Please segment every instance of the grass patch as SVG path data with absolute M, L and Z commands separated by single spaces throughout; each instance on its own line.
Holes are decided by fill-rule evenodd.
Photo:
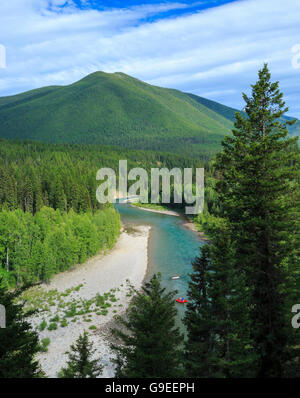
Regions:
M 39 326 L 39 330 L 41 331 L 45 330 L 46 326 L 47 328 L 47 323 L 45 319 L 44 318 L 42 322 L 41 322 Z
M 57 323 L 53 322 L 52 324 L 51 322 L 48 328 L 49 331 L 56 330 L 57 330 Z
M 92 325 L 88 328 L 91 330 L 95 330 L 98 328 L 94 325 Z
M 42 352 L 48 352 L 48 347 L 50 344 L 50 338 L 46 337 L 48 338 L 43 338 L 39 344 L 39 351 Z

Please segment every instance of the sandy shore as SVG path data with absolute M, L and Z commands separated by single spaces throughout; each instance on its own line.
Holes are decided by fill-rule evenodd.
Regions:
M 196 226 L 193 221 L 189 220 L 186 216 L 184 219 L 184 227 L 193 231 L 198 235 L 201 240 L 208 243 L 210 242 L 208 238 L 205 235 L 205 234 L 197 229 Z
M 121 191 L 116 190 L 114 197 L 115 201 L 117 200 L 121 200 L 121 203 L 133 203 L 138 201 L 139 199 L 139 197 L 137 196 L 130 195 Z
M 148 208 L 132 205 L 133 206 L 139 209 L 146 211 L 157 213 L 163 214 L 171 216 L 180 216 L 180 214 L 174 211 L 168 210 L 155 210 L 157 209 Z
M 148 261 L 148 239 L 150 230 L 150 226 L 139 226 L 129 233 L 123 231 L 114 249 L 106 255 L 100 255 L 91 259 L 83 265 L 77 267 L 73 270 L 55 276 L 49 285 L 42 286 L 43 290 L 50 291 L 55 289 L 59 292 L 63 292 L 81 284 L 82 286 L 79 291 L 74 291 L 67 300 L 90 300 L 98 293 L 102 295 L 114 288 L 114 301 L 105 316 L 92 313 L 90 324 L 80 318 L 76 323 L 69 322 L 66 327 L 58 326 L 57 330 L 46 330 L 39 332 L 40 339 L 47 337 L 51 339 L 48 352 L 39 354 L 38 358 L 44 371 L 48 377 L 57 377 L 57 373 L 65 364 L 66 357 L 65 352 L 85 329 L 89 332 L 90 338 L 97 350 L 97 356 L 101 357 L 105 366 L 102 377 L 113 377 L 114 370 L 110 360 L 111 356 L 106 338 L 98 331 L 113 320 L 114 315 L 122 313 L 127 306 L 130 300 L 128 293 L 128 279 L 134 288 L 140 288 L 146 273 Z M 44 313 L 31 319 L 32 326 L 37 327 L 45 317 Z M 98 330 L 89 330 L 90 325 L 96 326 Z M 57 314 L 58 309 L 54 308 L 51 316 Z M 49 325 L 50 315 L 47 320 Z
M 196 233 L 202 241 L 209 243 L 210 242 L 208 238 L 206 237 L 204 233 L 198 230 L 194 222 L 184 215 L 179 213 L 175 211 L 167 210 L 157 210 L 133 205 L 133 206 L 145 211 L 148 211 L 167 215 L 174 216 L 182 217 L 184 221 L 183 225 L 188 229 L 189 229 Z

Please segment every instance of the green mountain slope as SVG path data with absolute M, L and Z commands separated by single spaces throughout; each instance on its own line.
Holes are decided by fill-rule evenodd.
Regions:
M 0 137 L 36 140 L 59 143 L 104 144 L 137 149 L 166 151 L 198 156 L 204 159 L 209 157 L 219 149 L 223 136 L 230 133 L 235 110 L 200 97 L 175 90 L 152 86 L 122 73 L 109 74 L 101 72 L 96 72 L 71 85 L 46 87 L 13 96 L 0 98 Z
M 237 111 L 243 113 L 242 111 L 239 111 L 235 109 L 207 99 L 191 94 L 187 94 L 196 101 L 200 103 L 210 109 L 221 115 L 233 123 L 234 123 L 235 119 L 235 114 Z M 300 121 L 296 118 L 296 122 L 293 126 L 289 126 L 289 131 L 290 135 L 295 136 L 300 136 Z M 290 120 L 294 120 L 295 118 L 284 116 L 286 117 L 282 117 L 283 121 Z

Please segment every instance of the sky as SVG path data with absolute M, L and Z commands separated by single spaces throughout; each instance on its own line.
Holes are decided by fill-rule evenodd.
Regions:
M 0 4 L 0 96 L 11 95 L 43 86 L 70 84 L 93 72 L 100 70 L 108 73 L 123 72 L 154 85 L 173 88 L 199 95 L 238 109 L 243 109 L 242 92 L 249 93 L 250 87 L 257 79 L 257 71 L 268 61 L 273 80 L 279 80 L 289 109 L 289 115 L 300 118 L 300 13 L 300 2 L 296 0 L 214 0 L 209 1 L 118 0 L 107 1 L 95 0 L 2 0 Z

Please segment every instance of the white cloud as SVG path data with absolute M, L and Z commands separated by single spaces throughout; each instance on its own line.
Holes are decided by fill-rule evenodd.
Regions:
M 6 95 L 45 85 L 71 83 L 96 70 L 102 70 L 107 72 L 122 71 L 153 84 L 176 88 L 198 94 L 238 108 L 242 108 L 241 91 L 247 90 L 256 79 L 257 70 L 265 61 L 269 62 L 274 79 L 279 80 L 290 108 L 290 114 L 300 117 L 300 105 L 298 105 L 300 70 L 292 68 L 292 60 L 295 55 L 291 50 L 294 45 L 300 42 L 300 3 L 293 0 L 244 0 L 192 14 L 148 23 L 144 21 L 156 13 L 183 7 L 183 5 L 175 2 L 156 5 L 144 5 L 127 9 L 116 9 L 101 11 L 88 9 L 79 11 L 69 0 L 69 7 L 62 12 L 58 12 L 58 6 L 65 2 L 58 0 L 30 0 L 11 0 L 0 4 L 0 43 L 6 46 L 7 56 L 7 69 L 0 69 L 0 95 Z

